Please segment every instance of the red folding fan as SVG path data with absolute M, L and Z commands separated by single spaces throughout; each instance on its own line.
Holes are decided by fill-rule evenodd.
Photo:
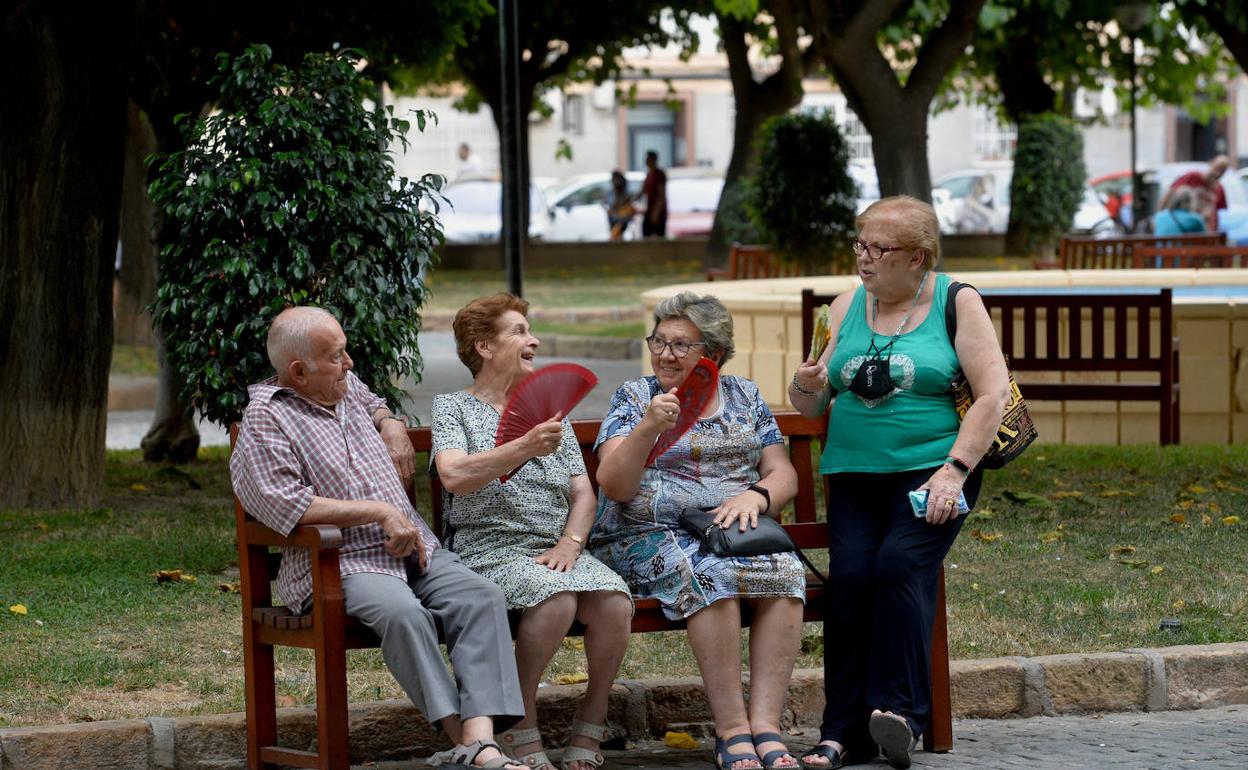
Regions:
M 645 463 L 647 467 L 678 441 L 698 420 L 707 404 L 715 393 L 718 385 L 718 367 L 712 359 L 702 357 L 677 389 L 680 410 L 676 425 L 659 436 Z
M 511 394 L 501 415 L 496 432 L 496 447 L 523 436 L 536 425 L 554 418 L 557 414 L 566 417 L 575 407 L 598 383 L 598 378 L 588 369 L 580 365 L 568 363 L 555 363 L 538 370 L 524 379 Z M 518 471 L 519 467 L 499 478 L 501 482 L 505 482 Z

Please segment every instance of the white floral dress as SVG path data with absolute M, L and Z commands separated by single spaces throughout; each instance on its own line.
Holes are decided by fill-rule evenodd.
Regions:
M 629 589 L 621 577 L 589 553 L 582 553 L 571 571 L 557 573 L 533 559 L 554 546 L 563 531 L 568 518 L 571 477 L 587 473 L 571 423 L 564 420 L 562 445 L 551 455 L 533 458 L 504 484 L 495 479 L 477 491 L 459 496 L 444 492 L 445 529 L 444 542 L 470 568 L 501 586 L 510 609 L 530 608 L 559 592 L 616 591 L 629 595 Z M 458 449 L 473 454 L 494 449 L 499 412 L 463 390 L 434 397 L 432 408 L 432 458 L 443 449 Z

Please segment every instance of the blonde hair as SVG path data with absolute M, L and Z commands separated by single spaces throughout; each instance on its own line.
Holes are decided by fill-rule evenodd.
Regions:
M 510 293 L 501 292 L 494 295 L 474 299 L 458 311 L 453 321 L 453 329 L 458 357 L 475 377 L 482 367 L 483 361 L 476 349 L 476 342 L 492 339 L 498 334 L 497 321 L 506 311 L 513 310 L 527 317 L 529 302 Z
M 933 207 L 928 203 L 907 195 L 898 195 L 879 199 L 856 217 L 855 224 L 859 232 L 868 224 L 887 223 L 899 241 L 898 245 L 910 249 L 922 249 L 924 253 L 924 267 L 929 270 L 934 268 L 940 258 L 939 221 Z

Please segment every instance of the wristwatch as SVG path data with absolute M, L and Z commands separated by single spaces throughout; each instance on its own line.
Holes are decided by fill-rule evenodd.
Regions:
M 747 489 L 757 493 L 763 496 L 766 504 L 763 510 L 764 513 L 771 508 L 771 504 L 770 495 L 767 489 L 755 484 L 750 484 Z

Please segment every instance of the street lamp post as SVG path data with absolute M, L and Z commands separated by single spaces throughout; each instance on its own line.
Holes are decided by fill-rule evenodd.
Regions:
M 525 241 L 523 218 L 523 203 L 525 196 L 522 186 L 523 179 L 520 132 L 527 129 L 520 107 L 519 84 L 520 55 L 518 37 L 519 0 L 500 0 L 498 7 L 501 95 L 501 143 L 502 199 L 501 203 L 502 223 L 501 241 L 506 269 L 508 291 L 522 297 L 523 285 L 523 256 Z
M 1129 72 L 1130 81 L 1129 88 L 1130 162 L 1132 201 L 1132 231 L 1139 231 L 1143 219 L 1147 216 L 1142 199 L 1137 157 L 1136 87 L 1137 65 L 1135 53 L 1137 34 L 1147 22 L 1151 11 L 1151 4 L 1144 2 L 1133 2 L 1116 5 L 1114 9 L 1114 17 L 1118 24 L 1127 34 L 1127 40 L 1130 47 Z

